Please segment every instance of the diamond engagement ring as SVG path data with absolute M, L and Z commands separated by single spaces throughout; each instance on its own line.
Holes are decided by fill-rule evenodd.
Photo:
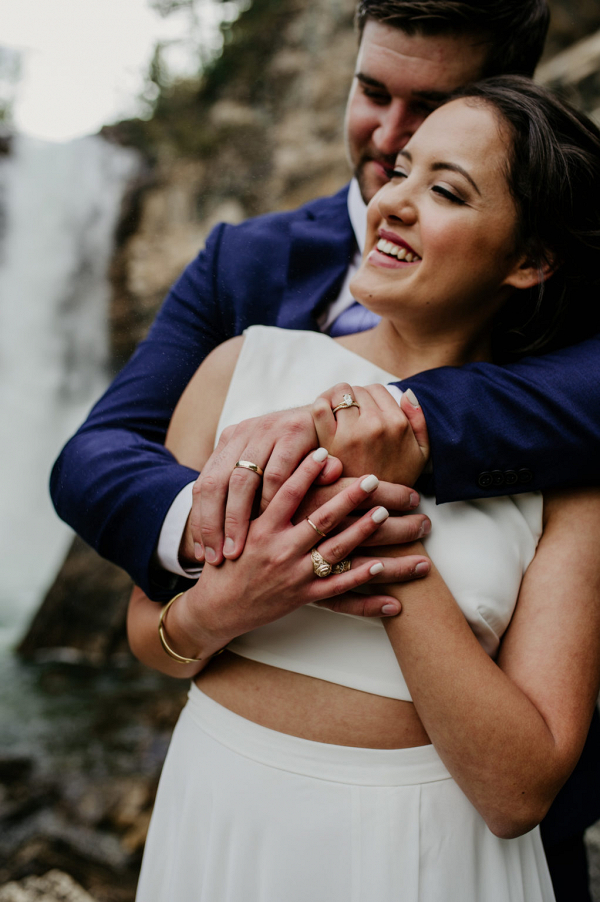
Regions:
M 311 557 L 313 569 L 313 573 L 319 578 L 323 578 L 330 575 L 344 573 L 351 569 L 351 559 L 346 559 L 336 564 L 331 564 L 323 558 L 316 548 L 312 548 Z
M 351 394 L 346 393 L 342 395 L 342 403 L 333 408 L 332 413 L 335 415 L 339 410 L 344 409 L 348 409 L 352 407 L 360 408 L 359 404 L 355 401 Z

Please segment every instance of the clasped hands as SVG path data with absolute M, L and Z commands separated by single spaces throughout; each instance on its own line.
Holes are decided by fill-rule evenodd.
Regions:
M 357 478 L 371 472 L 379 477 L 379 485 L 369 497 L 355 491 L 350 506 L 335 528 L 340 533 L 358 522 L 359 509 L 380 505 L 392 514 L 368 534 L 355 529 L 347 533 L 356 566 L 366 562 L 367 549 L 378 546 L 378 560 L 382 565 L 368 583 L 390 584 L 426 575 L 430 562 L 421 554 L 406 554 L 385 556 L 385 546 L 398 546 L 418 540 L 430 530 L 429 518 L 413 511 L 420 501 L 417 493 L 411 489 L 427 461 L 429 453 L 427 431 L 422 410 L 411 393 L 403 395 L 400 406 L 383 385 L 360 387 L 341 383 L 320 395 L 312 406 L 274 413 L 248 420 L 224 430 L 215 449 L 194 486 L 193 504 L 180 549 L 180 558 L 185 567 L 201 561 L 214 565 L 238 559 L 244 549 L 253 513 L 260 520 L 277 495 L 295 493 L 293 504 L 287 503 L 291 523 L 297 523 L 316 512 L 342 492 L 346 496 Z M 375 615 L 398 613 L 401 604 L 391 596 L 377 596 L 379 607 L 360 599 L 354 594 L 340 594 L 340 582 L 330 577 L 322 583 L 332 582 L 333 602 L 319 602 L 338 611 Z M 309 453 L 320 446 L 326 448 L 330 455 L 311 485 L 299 495 L 291 477 Z M 234 467 L 238 460 L 252 461 L 264 470 L 263 479 L 251 470 Z M 351 394 L 358 405 L 332 413 L 345 394 Z M 260 534 L 265 531 L 253 529 L 251 533 Z

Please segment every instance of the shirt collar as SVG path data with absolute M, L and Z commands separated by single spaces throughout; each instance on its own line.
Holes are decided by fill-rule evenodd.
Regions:
M 350 220 L 359 250 L 362 256 L 366 239 L 367 215 L 367 207 L 362 198 L 357 180 L 353 178 L 350 183 L 347 200 L 348 211 Z

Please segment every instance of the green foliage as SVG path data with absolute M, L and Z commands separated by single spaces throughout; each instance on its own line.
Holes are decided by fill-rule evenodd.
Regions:
M 148 71 L 148 89 L 144 97 L 150 112 L 148 119 L 130 120 L 108 129 L 117 139 L 137 147 L 152 160 L 165 151 L 170 155 L 206 159 L 215 154 L 234 130 L 237 139 L 251 152 L 264 138 L 260 124 L 215 125 L 210 119 L 210 109 L 223 95 L 245 106 L 262 109 L 276 88 L 265 75 L 267 64 L 279 42 L 282 30 L 292 14 L 294 0 L 255 0 L 234 22 L 224 21 L 221 27 L 224 39 L 222 52 L 196 76 L 172 81 L 163 60 L 161 45 L 156 47 Z M 197 0 L 152 0 L 152 5 L 165 15 L 183 7 L 192 8 Z M 224 0 L 223 6 L 231 6 L 231 0 Z

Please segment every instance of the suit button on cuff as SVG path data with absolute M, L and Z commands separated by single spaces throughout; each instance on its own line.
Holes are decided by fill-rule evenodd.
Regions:
M 491 471 L 492 483 L 494 487 L 499 487 L 505 484 L 505 477 L 503 471 L 496 470 Z
M 513 470 L 507 470 L 504 474 L 504 478 L 506 486 L 511 486 L 517 484 L 519 478 L 517 472 Z
M 533 474 L 531 470 L 527 468 L 523 468 L 518 471 L 519 484 L 528 484 L 532 482 L 533 478 Z
M 480 474 L 478 478 L 477 483 L 480 488 L 490 488 L 493 483 L 493 479 L 492 475 L 489 471 L 485 471 Z

